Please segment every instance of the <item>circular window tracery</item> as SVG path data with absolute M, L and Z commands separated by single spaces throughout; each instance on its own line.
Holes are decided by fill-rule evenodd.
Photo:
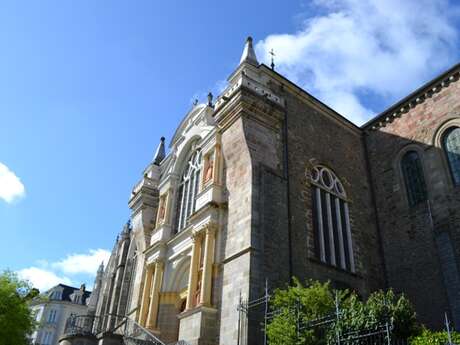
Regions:
M 331 193 L 343 198 L 346 198 L 345 190 L 342 183 L 332 170 L 324 166 L 318 165 L 311 169 L 310 177 L 312 182 L 319 187 L 324 189 Z
M 313 236 L 315 252 L 315 256 L 322 262 L 348 271 L 355 272 L 355 266 L 352 236 L 348 202 L 343 184 L 334 172 L 330 169 L 322 165 L 317 165 L 305 171 L 307 180 L 310 180 L 312 191 L 312 205 L 311 203 Z

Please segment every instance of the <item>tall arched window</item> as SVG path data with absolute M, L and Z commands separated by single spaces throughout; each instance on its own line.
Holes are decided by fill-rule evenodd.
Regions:
M 201 165 L 201 152 L 196 149 L 191 155 L 185 166 L 181 179 L 178 192 L 176 219 L 176 232 L 179 232 L 186 227 L 188 217 L 195 211 L 196 197 L 198 190 Z
M 421 160 L 419 154 L 415 151 L 412 150 L 405 153 L 401 161 L 401 167 L 403 175 L 407 193 L 408 201 L 410 206 L 414 206 L 426 200 L 427 200 L 426 184 L 424 178 Z
M 337 176 L 329 169 L 323 166 L 316 166 L 311 171 L 311 181 L 313 189 L 313 224 L 315 232 L 315 242 L 316 254 L 322 262 L 350 271 L 355 272 L 355 268 L 351 230 L 348 204 L 346 194 L 343 185 Z
M 455 185 L 460 185 L 460 127 L 451 127 L 445 134 L 443 138 L 443 145 L 445 150 L 451 173 L 453 181 Z

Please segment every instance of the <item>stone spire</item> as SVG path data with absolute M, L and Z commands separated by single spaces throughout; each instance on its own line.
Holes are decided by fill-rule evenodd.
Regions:
M 161 137 L 159 146 L 158 146 L 153 159 L 153 164 L 158 165 L 160 165 L 160 163 L 165 157 L 165 147 L 164 143 L 165 139 L 164 137 Z
M 253 40 L 251 36 L 247 37 L 244 49 L 240 60 L 240 65 L 244 62 L 246 62 L 255 66 L 259 65 L 253 46 Z
M 98 268 L 97 275 L 102 274 L 104 271 L 104 262 L 102 261 Z
M 121 235 L 122 238 L 126 238 L 129 237 L 129 234 L 131 230 L 131 222 L 132 221 L 128 220 L 124 227 L 123 228 L 123 229 L 120 235 Z
M 87 304 L 88 306 L 88 315 L 95 315 L 97 306 L 101 293 L 102 284 L 103 280 L 104 266 L 104 262 L 102 261 L 98 268 L 96 276 L 94 282 L 93 288 Z

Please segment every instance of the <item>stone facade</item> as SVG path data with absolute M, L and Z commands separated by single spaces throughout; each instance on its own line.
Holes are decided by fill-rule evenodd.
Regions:
M 362 127 L 356 126 L 267 66 L 258 63 L 252 45 L 252 40 L 248 39 L 239 65 L 228 79 L 228 86 L 214 102 L 210 94 L 207 104 L 195 104 L 179 125 L 171 141 L 168 155 L 162 139 L 153 159 L 132 191 L 129 204 L 132 211 L 131 222 L 120 235 L 105 271 L 96 311 L 102 318 L 108 334 L 117 327 L 118 316 L 132 320 L 147 333 L 169 344 L 183 339 L 191 345 L 259 344 L 262 340 L 257 312 L 248 320 L 242 320 L 236 306 L 241 299 L 252 300 L 262 296 L 267 285 L 271 290 L 289 283 L 291 277 L 329 281 L 336 287 L 353 289 L 363 297 L 378 289 L 390 287 L 407 294 L 414 303 L 421 320 L 431 327 L 439 327 L 446 310 L 460 327 L 458 259 L 460 255 L 460 215 L 458 187 L 453 185 L 441 141 L 444 131 L 453 126 L 460 126 L 458 65 Z M 409 208 L 400 161 L 406 150 L 416 150 L 421 155 L 428 192 L 427 200 Z
M 95 322 L 95 328 L 101 332 L 111 332 L 122 319 L 124 315 L 130 314 L 129 306 L 130 296 L 132 289 L 135 268 L 137 263 L 136 252 L 136 247 L 130 221 L 124 227 L 117 239 L 106 267 L 102 278 L 98 286 L 98 277 L 95 284 L 98 293 L 95 311 L 88 315 L 95 315 L 99 317 Z
M 447 162 L 445 151 L 441 144 L 441 138 L 446 129 L 460 125 L 460 86 L 458 82 L 459 66 L 454 68 L 437 78 L 415 93 L 385 112 L 375 120 L 364 127 L 378 212 L 378 217 L 381 230 L 389 286 L 406 293 L 415 304 L 421 320 L 434 327 L 439 326 L 442 313 L 449 311 L 457 328 L 460 327 L 460 282 L 458 269 L 460 254 L 460 201 L 458 185 L 454 187 Z M 427 187 L 427 200 L 413 207 L 409 205 L 400 163 L 402 155 L 409 150 L 415 150 L 420 153 Z

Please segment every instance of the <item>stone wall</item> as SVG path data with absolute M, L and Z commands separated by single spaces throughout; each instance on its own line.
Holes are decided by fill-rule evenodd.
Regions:
M 242 89 L 235 101 L 238 117 L 222 134 L 223 150 L 226 168 L 226 184 L 228 191 L 228 227 L 223 240 L 225 244 L 225 256 L 223 268 L 221 326 L 221 344 L 236 342 L 238 319 L 236 308 L 241 294 L 242 298 L 251 300 L 261 297 L 264 292 L 265 280 L 273 288 L 289 281 L 288 265 L 289 251 L 287 240 L 286 185 L 283 175 L 283 157 L 281 113 L 279 107 L 246 89 Z M 241 331 L 241 343 L 257 344 L 263 339 L 259 335 L 260 324 L 257 320 L 258 312 L 250 316 L 248 327 Z
M 240 293 L 248 297 L 249 290 L 250 258 L 251 212 L 251 187 L 252 173 L 249 154 L 245 137 L 243 119 L 240 118 L 222 134 L 222 151 L 225 164 L 226 180 L 226 186 L 228 198 L 228 204 L 227 225 L 222 233 L 220 239 L 223 250 L 221 291 L 215 291 L 221 295 L 220 326 L 220 344 L 231 344 L 237 342 L 237 329 L 238 317 L 236 309 Z
M 380 221 L 389 285 L 397 291 L 404 291 L 415 305 L 420 319 L 430 327 L 442 327 L 443 312 L 450 310 L 457 328 L 460 326 L 458 261 L 460 256 L 460 196 L 458 187 L 453 186 L 442 149 L 436 142 L 437 129 L 447 121 L 460 117 L 460 83 L 457 81 L 444 88 L 438 88 L 435 93 L 427 92 L 427 98 L 412 106 L 408 111 L 376 130 L 368 129 L 366 138 Z M 400 167 L 400 161 L 403 153 L 411 149 L 417 150 L 421 157 L 428 193 L 428 201 L 411 208 L 408 204 L 405 187 Z
M 162 341 L 168 344 L 177 341 L 178 334 L 179 330 L 179 321 L 177 317 L 179 312 L 175 304 L 171 303 L 165 303 L 161 302 L 159 306 L 158 321 L 158 327 L 161 332 L 160 336 Z
M 288 90 L 280 90 L 287 101 L 286 112 L 266 99 L 243 89 L 238 100 L 241 108 L 240 117 L 223 132 L 222 138 L 227 174 L 227 187 L 229 192 L 227 244 L 223 270 L 221 336 L 226 342 L 235 340 L 237 317 L 235 310 L 240 290 L 245 298 L 254 299 L 263 296 L 266 280 L 270 289 L 284 285 L 290 281 L 290 273 L 302 280 L 309 279 L 330 280 L 338 287 L 352 287 L 364 295 L 384 286 L 383 264 L 380 253 L 379 240 L 366 164 L 362 133 L 360 129 L 311 106 Z M 342 180 L 348 193 L 355 255 L 357 270 L 356 274 L 322 264 L 314 256 L 311 204 L 311 188 L 304 172 L 315 162 L 330 166 Z M 249 321 L 246 342 L 255 344 L 262 339 L 258 331 L 260 324 L 256 321 Z M 289 203 L 291 207 L 291 234 L 289 234 L 288 213 L 288 182 L 285 176 L 289 176 Z M 284 130 L 286 113 L 287 123 L 288 152 L 285 151 L 286 134 Z M 250 318 L 262 320 L 261 311 L 254 311 Z M 250 263 L 245 258 L 244 247 L 250 255 Z M 238 248 L 244 252 L 232 259 L 233 253 L 238 253 Z M 232 329 L 233 335 L 226 334 Z M 290 259 L 290 245 L 292 250 Z
M 289 200 L 291 212 L 292 273 L 302 281 L 309 278 L 324 281 L 330 280 L 334 286 L 353 288 L 363 296 L 384 286 L 383 263 L 380 256 L 379 238 L 372 200 L 371 187 L 367 172 L 365 152 L 360 129 L 350 123 L 306 94 L 295 94 L 291 88 L 285 88 L 283 95 L 286 101 L 289 192 Z M 318 163 L 330 168 L 341 179 L 349 200 L 349 209 L 356 274 L 320 262 L 315 254 L 315 235 L 313 230 L 312 209 L 312 187 L 309 181 L 309 170 Z

